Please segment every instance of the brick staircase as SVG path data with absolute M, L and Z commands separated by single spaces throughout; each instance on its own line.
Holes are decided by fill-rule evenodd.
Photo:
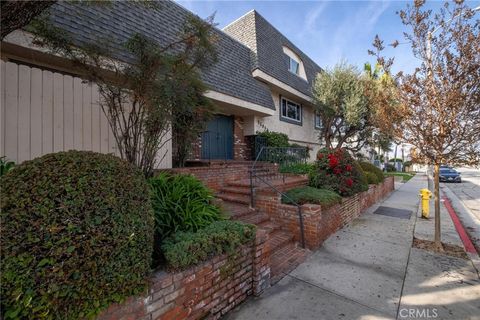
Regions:
M 281 226 L 273 221 L 267 214 L 257 209 L 250 207 L 250 181 L 248 178 L 236 181 L 232 181 L 220 190 L 216 197 L 223 200 L 223 207 L 230 213 L 232 218 L 247 223 L 254 224 L 268 232 L 269 234 L 268 246 L 271 251 L 271 283 L 273 284 L 277 282 L 298 265 L 304 261 L 309 250 L 301 248 L 298 243 L 294 241 L 293 236 L 288 231 L 282 230 Z M 269 178 L 268 182 L 274 185 L 281 185 L 283 190 L 295 187 L 299 185 L 303 185 L 305 181 L 305 177 L 286 177 L 284 181 L 283 178 L 274 178 L 275 173 L 266 170 L 261 173 L 265 178 Z M 267 187 L 261 183 L 256 183 L 257 188 Z

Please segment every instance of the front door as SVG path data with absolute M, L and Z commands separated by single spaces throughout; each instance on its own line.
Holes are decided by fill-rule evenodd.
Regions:
M 223 160 L 233 159 L 233 117 L 229 116 L 218 115 L 208 123 L 206 131 L 202 133 L 202 159 L 225 159 Z

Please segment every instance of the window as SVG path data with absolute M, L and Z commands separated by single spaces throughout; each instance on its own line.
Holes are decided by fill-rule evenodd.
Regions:
M 302 125 L 301 124 L 302 122 L 302 110 L 301 105 L 298 104 L 284 98 L 281 98 L 281 110 L 280 119 L 284 121 Z
M 299 65 L 300 65 L 298 61 L 297 61 L 291 57 L 289 57 L 290 62 L 289 67 L 289 71 L 296 74 L 297 76 L 299 73 Z
M 315 129 L 322 129 L 322 123 L 320 115 L 318 112 L 315 112 L 314 121 L 314 125 Z

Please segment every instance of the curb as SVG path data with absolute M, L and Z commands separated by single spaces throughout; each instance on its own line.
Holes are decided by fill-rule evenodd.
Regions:
M 448 197 L 444 196 L 442 198 L 444 205 L 446 208 L 454 225 L 457 232 L 459 236 L 462 241 L 465 251 L 472 262 L 473 265 L 480 277 L 480 257 L 477 252 L 472 242 L 464 228 L 461 222 Z
M 441 188 L 444 194 L 450 201 L 455 211 L 459 217 L 461 222 L 470 238 L 474 243 L 474 245 L 478 252 L 480 252 L 480 240 L 476 238 L 480 235 L 480 222 L 470 209 L 465 206 L 462 202 L 446 185 Z

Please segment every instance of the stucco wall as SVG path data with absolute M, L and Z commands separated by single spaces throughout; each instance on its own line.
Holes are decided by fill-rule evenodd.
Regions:
M 273 90 L 272 93 L 272 97 L 275 104 L 275 112 L 273 116 L 261 117 L 257 116 L 253 117 L 245 117 L 244 131 L 245 135 L 251 135 L 256 134 L 256 132 L 268 130 L 287 134 L 291 143 L 297 143 L 301 145 L 307 146 L 311 149 L 310 154 L 310 161 L 316 160 L 315 159 L 316 154 L 321 147 L 318 136 L 320 132 L 314 127 L 314 109 L 312 105 L 300 103 L 300 101 L 291 96 L 286 96 L 286 98 L 298 103 L 302 104 L 302 124 L 300 125 L 290 123 L 280 120 L 280 93 Z

